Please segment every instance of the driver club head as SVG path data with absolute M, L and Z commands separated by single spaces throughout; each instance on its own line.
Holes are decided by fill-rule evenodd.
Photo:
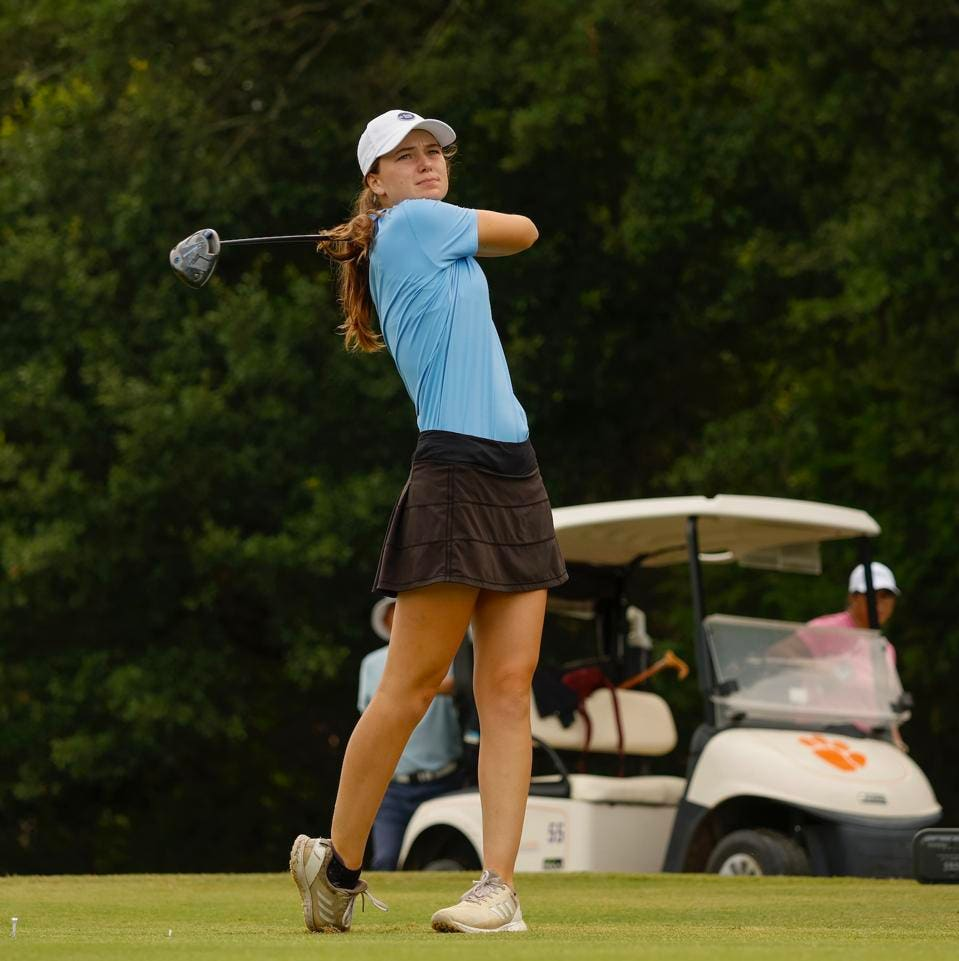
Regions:
M 169 253 L 170 263 L 177 277 L 192 288 L 199 288 L 205 285 L 215 270 L 221 246 L 217 232 L 211 228 L 204 228 L 194 233 L 176 245 Z

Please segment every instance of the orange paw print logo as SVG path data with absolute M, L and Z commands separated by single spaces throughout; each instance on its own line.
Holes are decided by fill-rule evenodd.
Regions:
M 817 756 L 837 768 L 844 771 L 853 771 L 858 770 L 865 766 L 867 760 L 865 756 L 850 749 L 849 745 L 844 742 L 827 738 L 820 735 L 810 735 L 799 738 L 800 742 L 810 747 Z

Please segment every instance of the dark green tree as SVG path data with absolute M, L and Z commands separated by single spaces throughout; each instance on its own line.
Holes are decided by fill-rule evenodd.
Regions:
M 369 647 L 368 592 L 386 517 L 404 477 L 416 427 L 389 357 L 344 355 L 328 266 L 311 252 L 228 252 L 206 290 L 179 288 L 166 265 L 167 249 L 192 229 L 211 224 L 225 236 L 310 230 L 340 220 L 359 184 L 354 145 L 366 119 L 393 105 L 448 119 L 460 134 L 453 201 L 531 214 L 542 236 L 530 254 L 487 265 L 497 320 L 555 504 L 717 490 L 810 498 L 867 508 L 884 526 L 881 552 L 905 587 L 892 635 L 918 708 L 906 736 L 955 820 L 959 788 L 947 751 L 959 721 L 947 684 L 959 651 L 949 598 L 954 594 L 957 401 L 955 237 L 959 20 L 954 2 L 702 0 L 684 4 L 525 0 L 507 7 L 481 0 L 399 6 L 362 0 L 352 4 L 77 2 L 10 3 L 0 11 L 0 781 L 0 870 L 241 869 L 279 865 L 296 830 L 328 820 L 343 742 L 352 724 L 356 663 Z M 836 554 L 825 577 L 798 596 L 772 584 L 760 594 L 766 613 L 802 618 L 840 604 L 848 556 Z M 688 634 L 688 611 L 670 581 L 654 586 L 653 635 Z M 696 698 L 680 694 L 682 725 L 692 725 Z M 716 603 L 739 597 L 723 582 Z

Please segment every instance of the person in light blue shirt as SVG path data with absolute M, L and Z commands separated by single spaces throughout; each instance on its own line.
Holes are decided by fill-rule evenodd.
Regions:
M 406 828 L 417 807 L 425 801 L 459 789 L 465 782 L 459 764 L 462 753 L 462 734 L 452 697 L 453 677 L 451 671 L 441 684 L 426 714 L 414 730 L 399 760 L 372 827 L 372 870 L 395 870 Z M 357 708 L 362 713 L 370 703 L 382 676 L 389 648 L 384 645 L 366 655 L 360 666 Z M 385 597 L 374 606 L 370 622 L 380 638 L 388 642 L 395 602 Z

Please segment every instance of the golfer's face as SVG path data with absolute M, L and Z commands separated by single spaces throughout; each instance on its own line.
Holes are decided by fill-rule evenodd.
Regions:
M 368 176 L 369 185 L 379 197 L 383 206 L 392 206 L 406 199 L 421 198 L 443 200 L 448 190 L 448 176 L 446 160 L 440 147 L 433 135 L 423 130 L 414 130 L 392 151 L 379 158 L 378 172 Z

